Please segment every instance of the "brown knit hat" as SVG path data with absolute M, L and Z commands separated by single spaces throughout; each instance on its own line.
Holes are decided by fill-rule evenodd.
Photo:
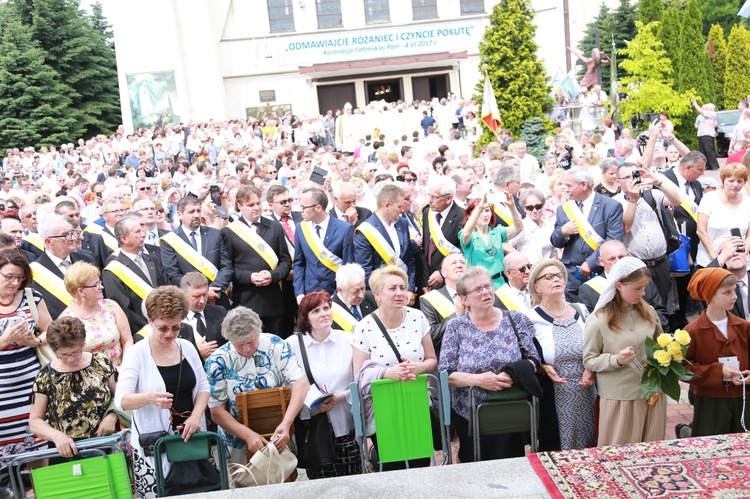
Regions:
M 688 285 L 688 290 L 692 298 L 696 300 L 700 300 L 709 303 L 725 278 L 732 275 L 728 270 L 717 267 L 699 269 L 693 276 Z

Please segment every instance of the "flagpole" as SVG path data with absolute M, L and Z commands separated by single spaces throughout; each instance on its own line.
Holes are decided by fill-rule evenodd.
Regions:
M 487 84 L 489 83 L 490 90 L 496 105 L 496 97 L 489 78 L 487 69 L 485 67 L 485 90 L 483 93 L 483 95 L 486 91 Z M 496 140 L 499 136 L 497 128 L 499 127 L 495 127 L 495 129 L 490 128 L 494 135 Z M 494 117 L 492 115 L 492 110 L 490 110 L 490 116 L 494 121 Z M 483 108 L 482 113 L 484 116 L 485 111 Z M 488 105 L 490 103 L 485 103 Z M 483 105 L 485 104 L 483 101 Z M 499 108 L 498 113 L 499 115 Z M 485 124 L 486 126 L 486 121 Z

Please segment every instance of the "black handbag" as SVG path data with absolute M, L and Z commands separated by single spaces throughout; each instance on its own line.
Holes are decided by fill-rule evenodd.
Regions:
M 156 442 L 163 437 L 168 435 L 167 431 L 162 430 L 160 431 L 152 432 L 143 434 L 139 434 L 139 443 L 142 448 L 144 457 L 153 457 L 154 455 Z M 135 419 L 133 419 L 133 423 L 135 424 Z
M 173 462 L 164 482 L 166 496 L 175 496 L 185 494 L 195 494 L 203 492 L 215 491 L 221 489 L 221 480 L 219 472 L 213 466 L 209 460 L 199 460 L 195 461 Z
M 336 456 L 333 430 L 327 413 L 320 413 L 304 421 L 297 416 L 294 423 L 295 431 L 295 439 L 297 446 L 298 467 L 303 468 L 318 468 L 335 464 Z M 303 340 L 302 333 L 296 333 L 299 342 L 301 355 L 306 374 L 310 383 L 317 385 L 312 374 Z

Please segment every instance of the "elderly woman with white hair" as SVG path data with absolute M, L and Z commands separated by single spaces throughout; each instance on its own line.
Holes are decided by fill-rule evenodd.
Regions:
M 238 421 L 239 416 L 235 398 L 236 394 L 256 390 L 281 387 L 287 385 L 291 386 L 291 398 L 284 417 L 273 433 L 281 437 L 274 443 L 280 452 L 289 444 L 291 425 L 301 409 L 310 385 L 289 345 L 278 336 L 262 332 L 262 323 L 257 313 L 246 307 L 238 307 L 228 312 L 222 324 L 222 335 L 229 341 L 206 359 L 205 368 L 210 389 L 209 406 L 212 418 L 220 427 L 220 433 L 227 443 L 231 462 L 246 464 L 245 448 L 257 453 L 268 443 L 266 439 Z
M 539 433 L 540 451 L 565 450 L 594 446 L 594 412 L 596 392 L 593 373 L 583 366 L 582 358 L 585 323 L 588 313 L 582 304 L 571 304 L 566 302 L 564 292 L 568 273 L 562 263 L 555 259 L 545 259 L 535 264 L 530 273 L 529 290 L 535 307 L 526 314 L 534 326 L 534 335 L 541 359 L 540 373 L 545 376 L 540 381 L 545 392 L 541 400 L 541 421 Z
M 597 389 L 600 396 L 600 405 L 598 431 L 598 446 L 617 445 L 664 439 L 666 423 L 666 397 L 659 393 L 656 400 L 644 400 L 640 384 L 647 358 L 645 342 L 646 338 L 656 339 L 663 331 L 654 308 L 643 300 L 651 273 L 641 260 L 631 257 L 626 257 L 619 260 L 609 272 L 606 287 L 601 295 L 593 313 L 586 322 L 583 355 L 583 365 L 590 371 L 597 373 Z

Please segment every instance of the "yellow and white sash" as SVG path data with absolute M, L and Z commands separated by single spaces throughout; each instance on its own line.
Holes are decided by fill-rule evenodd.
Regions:
M 114 237 L 107 232 L 99 225 L 94 223 L 87 226 L 84 230 L 86 232 L 101 235 L 106 245 L 111 251 L 116 251 L 119 247 L 119 245 L 115 237 Z
M 602 294 L 607 285 L 607 279 L 602 276 L 595 276 L 581 285 L 585 284 L 590 286 L 595 291 L 600 295 Z
M 328 250 L 324 245 L 322 240 L 316 233 L 313 227 L 313 222 L 309 221 L 305 221 L 299 224 L 304 237 L 312 251 L 321 263 L 334 272 L 337 272 L 340 266 L 343 265 L 343 260 L 339 257 Z
M 510 293 L 505 285 L 499 287 L 495 293 L 498 298 L 503 304 L 507 310 L 516 311 L 520 312 L 526 310 L 525 303 L 522 303 L 517 296 L 515 296 Z
M 448 241 L 447 241 L 441 228 L 437 221 L 435 213 L 430 209 L 428 213 L 428 224 L 430 231 L 430 236 L 436 248 L 445 256 L 452 253 L 456 253 L 461 254 L 461 250 Z
M 698 207 L 690 198 L 687 193 L 683 190 L 678 188 L 680 195 L 680 201 L 681 201 L 679 206 L 685 210 L 689 214 L 693 220 L 697 222 Z
M 174 232 L 170 232 L 160 239 L 168 244 L 182 257 L 192 266 L 208 278 L 209 282 L 214 282 L 218 273 L 218 269 L 208 260 L 189 244 L 187 243 Z
M 227 228 L 233 232 L 246 243 L 263 258 L 272 270 L 276 269 L 278 262 L 278 257 L 265 240 L 242 221 L 238 220 L 228 225 Z
M 345 331 L 352 334 L 354 326 L 358 323 L 356 318 L 351 314 L 351 312 L 333 300 L 331 303 L 332 320 L 337 324 Z
M 384 262 L 389 265 L 396 265 L 404 271 L 408 273 L 408 268 L 396 253 L 394 249 L 374 226 L 368 222 L 364 222 L 356 229 L 362 233 Z
M 151 334 L 153 330 L 151 324 L 147 324 L 137 332 L 136 331 L 135 335 L 139 335 L 144 338 L 146 338 Z
M 578 207 L 576 203 L 572 201 L 567 201 L 562 206 L 564 211 L 570 220 L 577 222 L 579 234 L 590 248 L 596 251 L 604 241 L 594 230 L 588 221 L 583 215 L 582 211 Z
M 44 243 L 42 239 L 38 233 L 32 233 L 30 232 L 23 237 L 23 240 L 28 242 L 39 249 L 39 250 L 44 251 L 45 247 Z
M 152 286 L 145 281 L 129 268 L 118 261 L 113 260 L 105 267 L 104 271 L 109 271 L 116 275 L 129 289 L 138 295 L 141 299 L 145 299 L 148 294 L 153 290 Z
M 513 218 L 510 209 L 504 204 L 500 203 L 496 203 L 493 207 L 495 213 L 503 222 L 508 228 L 514 226 Z
M 432 290 L 421 297 L 430 304 L 440 315 L 443 320 L 455 314 L 455 304 L 446 296 L 437 290 Z
M 68 292 L 64 284 L 63 279 L 58 276 L 47 268 L 37 262 L 32 262 L 30 265 L 32 272 L 33 280 L 56 298 L 66 306 L 70 306 L 73 300 L 72 296 Z

